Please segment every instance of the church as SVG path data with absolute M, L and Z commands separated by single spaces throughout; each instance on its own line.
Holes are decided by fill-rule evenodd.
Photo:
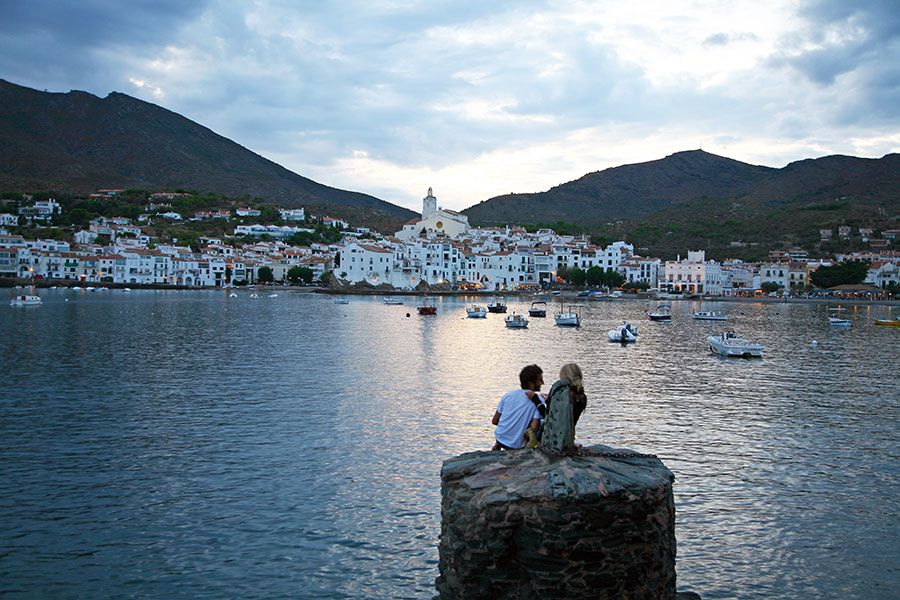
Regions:
M 461 236 L 467 233 L 469 229 L 468 217 L 453 211 L 437 207 L 437 199 L 433 194 L 432 188 L 430 186 L 424 199 L 421 219 L 414 219 L 405 224 L 402 230 L 396 232 L 395 237 L 404 241 L 411 241 L 419 236 L 426 235 L 430 232 L 441 233 L 453 238 Z

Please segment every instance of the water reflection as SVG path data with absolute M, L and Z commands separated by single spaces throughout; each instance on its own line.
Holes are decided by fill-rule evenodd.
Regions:
M 703 302 L 702 309 L 727 313 L 728 323 L 693 321 L 699 303 L 674 302 L 672 323 L 644 321 L 645 302 L 589 302 L 583 309 L 583 328 L 557 328 L 551 318 L 532 318 L 526 331 L 507 330 L 498 314 L 483 320 L 465 319 L 465 299 L 442 299 L 436 317 L 418 317 L 412 305 L 386 306 L 377 298 L 354 298 L 343 306 L 323 296 L 285 293 L 274 299 L 206 292 L 77 293 L 57 289 L 34 311 L 5 311 L 0 319 L 0 352 L 20 383 L 4 385 L 0 426 L 0 578 L 9 592 L 101 596 L 114 586 L 128 594 L 171 596 L 257 595 L 338 598 L 429 598 L 436 573 L 440 463 L 451 455 L 492 445 L 491 416 L 501 395 L 516 386 L 519 368 L 533 362 L 543 366 L 548 388 L 562 363 L 579 362 L 584 372 L 589 406 L 579 425 L 579 439 L 657 453 L 676 474 L 679 585 L 700 590 L 705 598 L 836 597 L 888 597 L 900 594 L 895 560 L 898 535 L 897 330 L 872 326 L 877 310 L 864 306 L 843 312 L 853 325 L 840 331 L 827 325 L 828 311 L 819 305 Z M 727 328 L 766 344 L 766 357 L 757 361 L 728 360 L 709 354 L 704 337 Z M 606 331 L 626 319 L 640 325 L 639 342 L 624 347 L 606 342 Z M 531 301 L 509 299 L 511 311 L 525 312 Z

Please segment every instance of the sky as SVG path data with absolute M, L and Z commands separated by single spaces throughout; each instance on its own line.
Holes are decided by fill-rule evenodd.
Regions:
M 607 167 L 658 159 L 675 152 L 697 148 L 753 164 L 781 167 L 795 160 L 840 153 L 875 158 L 900 150 L 900 0 L 679 0 L 452 1 L 448 0 L 276 1 L 100 0 L 0 0 L 0 78 L 53 93 L 79 89 L 104 97 L 111 91 L 126 93 L 177 112 L 302 175 L 328 185 L 366 193 L 417 211 L 430 185 L 442 207 L 459 210 L 501 193 L 541 191 Z

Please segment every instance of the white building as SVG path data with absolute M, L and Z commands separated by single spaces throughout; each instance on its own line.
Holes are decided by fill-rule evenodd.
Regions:
M 396 232 L 395 237 L 404 241 L 410 241 L 422 235 L 430 233 L 449 236 L 451 238 L 457 238 L 465 234 L 469 229 L 468 217 L 447 209 L 439 208 L 431 187 L 429 186 L 427 194 L 423 201 L 422 215 L 420 219 L 413 219 L 403 226 L 402 230 Z
M 19 216 L 6 213 L 2 213 L 0 216 L 0 226 L 10 226 L 14 227 L 18 225 Z
M 719 295 L 723 293 L 721 267 L 716 261 L 705 261 L 705 251 L 689 251 L 687 259 L 665 262 L 665 280 L 659 283 L 659 287 L 671 293 L 680 293 L 714 295 Z
M 305 221 L 305 208 L 299 208 L 297 209 L 280 209 L 279 212 L 282 219 L 286 221 Z
M 338 255 L 339 264 L 335 268 L 339 278 L 353 283 L 365 281 L 375 285 L 383 283 L 391 283 L 394 266 L 394 250 L 384 247 L 354 242 L 342 248 Z

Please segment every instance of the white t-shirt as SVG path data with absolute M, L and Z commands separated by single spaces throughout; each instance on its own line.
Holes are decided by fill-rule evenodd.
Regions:
M 540 419 L 540 414 L 536 406 L 526 395 L 525 390 L 519 389 L 505 394 L 501 399 L 497 409 L 501 416 L 499 423 L 495 431 L 495 439 L 509 448 L 522 448 L 525 444 L 524 434 L 533 419 Z

